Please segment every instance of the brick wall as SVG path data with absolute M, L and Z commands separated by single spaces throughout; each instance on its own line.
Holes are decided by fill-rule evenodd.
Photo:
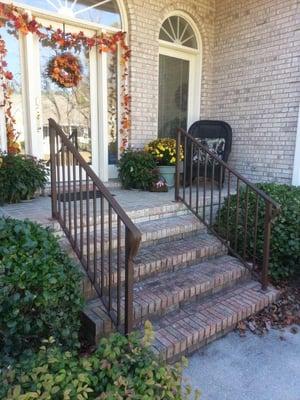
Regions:
M 215 9 L 213 0 L 178 0 L 174 1 L 166 0 L 129 0 L 126 2 L 129 27 L 129 34 L 130 46 L 132 51 L 130 77 L 132 100 L 132 125 L 131 144 L 135 146 L 141 146 L 157 136 L 158 106 L 158 91 L 159 31 L 162 23 L 169 13 L 179 9 L 191 16 L 198 27 L 202 39 L 203 47 L 202 83 L 201 94 L 201 115 L 209 118 L 211 106 L 210 102 L 212 86 L 212 58 Z
M 159 47 L 158 36 L 162 22 L 171 11 L 180 10 L 191 16 L 197 25 L 203 42 L 203 54 L 201 100 L 201 118 L 223 119 L 230 123 L 233 128 L 233 147 L 230 159 L 230 164 L 254 181 L 277 181 L 291 183 L 295 150 L 297 119 L 300 98 L 299 81 L 299 57 L 300 51 L 299 24 L 300 12 L 298 0 L 198 0 L 128 0 L 126 3 L 129 26 L 129 36 L 132 52 L 130 78 L 132 97 L 132 123 L 131 144 L 137 148 L 157 136 L 158 102 L 158 55 Z
M 298 0 L 216 0 L 216 9 L 213 84 L 211 116 L 229 121 L 233 128 L 233 149 L 230 162 L 238 170 L 253 180 L 276 181 L 291 183 L 295 150 L 297 119 L 300 98 L 299 81 L 300 35 L 299 27 L 300 11 Z

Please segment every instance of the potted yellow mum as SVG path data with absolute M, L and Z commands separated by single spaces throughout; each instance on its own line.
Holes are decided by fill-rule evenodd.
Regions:
M 168 186 L 169 187 L 173 187 L 175 183 L 175 176 L 176 154 L 176 140 L 171 138 L 160 138 L 162 139 L 157 139 L 149 143 L 145 148 L 145 150 L 153 155 L 158 166 L 160 175 L 164 177 Z M 183 149 L 181 145 L 179 158 L 183 161 Z

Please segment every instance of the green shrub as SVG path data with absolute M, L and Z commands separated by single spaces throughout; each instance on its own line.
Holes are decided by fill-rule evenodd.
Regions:
M 278 280 L 288 278 L 300 272 L 300 188 L 284 185 L 272 183 L 265 183 L 256 185 L 281 205 L 281 214 L 273 221 L 270 251 L 270 274 L 273 279 Z M 252 191 L 250 191 L 248 205 L 248 254 L 253 254 L 254 238 L 254 224 L 256 205 L 256 197 Z M 257 252 L 259 260 L 263 260 L 264 226 L 264 222 L 265 202 L 259 201 L 258 220 Z M 245 190 L 241 190 L 240 195 L 239 220 L 237 226 L 238 250 L 242 253 L 244 234 L 243 229 L 245 218 L 245 203 L 246 199 Z M 230 196 L 229 221 L 229 239 L 232 244 L 234 243 L 234 234 L 236 226 L 235 217 L 236 213 L 237 195 Z M 220 214 L 221 225 L 220 226 L 220 231 L 224 236 L 226 229 L 227 219 L 228 199 L 226 199 Z
M 121 181 L 123 188 L 128 189 L 135 189 L 148 190 L 152 184 L 157 178 L 157 166 L 153 156 L 145 151 L 139 150 L 126 150 L 123 154 L 118 164 L 119 173 L 119 177 Z
M 0 218 L 0 345 L 2 352 L 15 355 L 24 349 L 39 346 L 42 339 L 54 336 L 63 346 L 73 346 L 78 339 L 78 331 L 80 326 L 79 315 L 82 305 L 80 282 L 80 274 L 67 255 L 62 252 L 57 239 L 49 230 L 29 221 L 21 221 L 10 219 Z
M 33 157 L 19 154 L 14 155 L 10 154 L 0 154 L 0 185 L 1 189 L 0 194 L 0 204 L 6 202 L 11 203 L 15 203 L 32 198 L 37 190 L 44 188 L 47 181 L 48 170 L 44 162 Z
M 142 400 L 180 400 L 190 398 L 191 390 L 188 386 L 182 389 L 181 369 L 179 365 L 169 366 L 157 359 L 149 349 L 148 339 L 140 341 L 135 334 L 126 337 L 119 334 L 114 334 L 108 339 L 102 339 L 97 351 L 88 357 L 80 358 L 75 353 L 63 352 L 58 346 L 44 345 L 37 354 L 25 355 L 13 366 L 4 370 L 0 379 L 0 399 L 15 400 L 48 399 L 56 400 L 65 399 L 73 400 L 78 399 L 121 400 L 125 399 Z M 152 328 L 148 327 L 145 331 L 150 332 Z M 199 398 L 199 394 L 195 393 L 195 398 Z

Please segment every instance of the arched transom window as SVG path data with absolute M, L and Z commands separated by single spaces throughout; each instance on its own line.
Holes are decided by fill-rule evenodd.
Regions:
M 99 24 L 117 28 L 121 28 L 121 18 L 118 6 L 116 0 L 103 0 L 99 1 L 95 0 L 17 0 L 16 3 L 42 9 L 40 10 L 50 11 L 67 18 L 76 18 Z
M 165 41 L 169 42 L 186 47 L 191 47 L 189 48 L 197 49 L 198 47 L 197 43 L 197 39 L 193 29 L 189 23 L 186 19 L 178 15 L 174 15 L 167 18 L 162 25 L 159 36 L 159 39 Z

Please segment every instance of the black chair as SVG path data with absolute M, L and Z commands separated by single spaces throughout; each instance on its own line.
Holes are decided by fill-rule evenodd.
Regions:
M 188 133 L 194 137 L 198 141 L 205 146 L 218 157 L 225 162 L 227 162 L 231 151 L 232 139 L 232 130 L 229 124 L 223 121 L 205 120 L 200 120 L 192 124 L 188 131 Z M 199 168 L 199 177 L 203 177 L 205 173 L 205 158 L 206 156 L 204 152 L 198 152 L 194 145 L 193 164 L 192 168 L 187 167 L 186 180 L 187 185 L 191 182 L 191 171 L 192 173 L 192 182 L 197 175 L 198 163 L 198 157 L 200 157 Z M 224 167 L 221 171 L 221 166 L 216 161 L 214 164 L 214 172 L 212 166 L 212 158 L 208 156 L 207 161 L 207 171 L 206 178 L 210 179 L 214 178 L 214 181 L 218 182 L 220 187 L 222 187 L 224 183 L 225 175 Z M 187 150 L 187 160 L 191 160 L 191 146 Z

